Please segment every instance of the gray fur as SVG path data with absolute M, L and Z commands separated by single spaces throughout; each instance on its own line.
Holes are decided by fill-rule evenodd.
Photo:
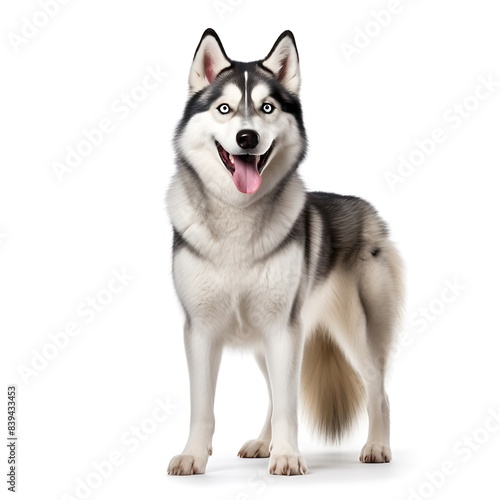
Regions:
M 384 384 L 388 354 L 397 328 L 403 300 L 402 266 L 385 224 L 370 204 L 356 197 L 306 191 L 296 170 L 306 153 L 307 140 L 299 97 L 300 75 L 294 35 L 284 31 L 266 58 L 249 64 L 229 60 L 214 30 L 206 30 L 196 52 L 190 75 L 190 96 L 175 136 L 177 170 L 168 193 L 168 207 L 174 230 L 173 251 L 173 281 L 186 315 L 185 339 L 191 383 L 191 429 L 185 452 L 173 458 L 168 469 L 171 474 L 203 473 L 210 453 L 214 426 L 213 401 L 219 363 L 224 345 L 251 348 L 265 377 L 270 395 L 269 411 L 260 436 L 243 444 L 239 457 L 270 456 L 269 471 L 274 474 L 304 474 L 307 468 L 297 446 L 297 404 L 299 384 L 316 429 L 329 440 L 338 440 L 349 430 L 365 400 L 370 420 L 369 437 L 359 456 L 363 462 L 383 462 L 391 460 L 389 440 L 389 406 Z M 243 150 L 235 139 L 240 130 L 254 130 L 260 140 Z

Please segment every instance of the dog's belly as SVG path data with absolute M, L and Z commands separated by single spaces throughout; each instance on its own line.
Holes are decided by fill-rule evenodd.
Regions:
M 298 245 L 291 245 L 263 261 L 248 264 L 243 255 L 233 261 L 222 260 L 217 265 L 195 255 L 187 249 L 183 249 L 176 253 L 173 267 L 174 281 L 178 295 L 193 327 L 205 330 L 212 335 L 220 337 L 224 342 L 238 345 L 261 341 L 265 334 L 287 324 L 302 277 L 302 251 Z

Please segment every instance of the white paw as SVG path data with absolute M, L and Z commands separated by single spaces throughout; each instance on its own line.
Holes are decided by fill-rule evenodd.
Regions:
M 269 468 L 269 473 L 275 475 L 304 475 L 307 471 L 307 465 L 303 458 L 299 455 L 278 455 L 272 454 L 270 459 Z
M 268 458 L 270 455 L 270 442 L 262 440 L 250 440 L 243 444 L 237 455 L 242 458 Z
M 389 445 L 379 442 L 375 442 L 373 443 L 368 443 L 362 448 L 359 460 L 365 463 L 384 463 L 392 461 L 392 454 Z
M 177 455 L 172 458 L 168 467 L 168 475 L 183 475 L 204 474 L 208 458 L 208 457 L 197 456 L 189 455 Z

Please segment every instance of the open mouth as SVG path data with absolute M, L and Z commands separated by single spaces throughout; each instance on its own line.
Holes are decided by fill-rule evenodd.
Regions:
M 266 165 L 270 155 L 274 147 L 274 141 L 268 150 L 262 155 L 242 154 L 244 155 L 233 155 L 228 152 L 216 141 L 216 146 L 220 157 L 225 167 L 232 175 L 233 181 L 240 192 L 247 194 L 255 193 L 260 187 L 262 180 L 261 175 Z

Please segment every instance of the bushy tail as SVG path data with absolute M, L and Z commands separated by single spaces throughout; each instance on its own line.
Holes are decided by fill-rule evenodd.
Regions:
M 339 441 L 353 425 L 364 401 L 364 389 L 361 380 L 337 345 L 326 330 L 318 328 L 309 338 L 305 346 L 302 368 L 301 381 L 302 399 L 316 431 L 328 441 Z

